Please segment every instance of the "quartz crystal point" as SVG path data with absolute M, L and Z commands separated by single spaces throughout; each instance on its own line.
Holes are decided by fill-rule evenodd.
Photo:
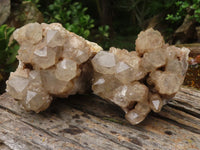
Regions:
M 94 93 L 99 96 L 114 103 L 119 106 L 124 110 L 126 114 L 125 116 L 128 121 L 133 124 L 137 124 L 144 120 L 148 113 L 152 110 L 155 112 L 159 112 L 164 104 L 166 100 L 172 98 L 178 91 L 180 87 L 183 82 L 188 66 L 188 59 L 189 49 L 185 48 L 178 48 L 174 46 L 170 46 L 164 43 L 164 39 L 159 32 L 151 28 L 147 30 L 140 33 L 136 41 L 136 51 L 129 52 L 126 50 L 117 49 L 112 47 L 109 51 L 101 51 L 95 55 L 95 56 L 92 60 L 92 64 L 94 69 L 93 82 L 92 88 Z
M 90 60 L 98 51 L 103 49 L 95 43 L 90 42 L 77 35 L 66 30 L 60 24 L 56 23 L 48 24 L 30 23 L 16 30 L 13 35 L 15 40 L 17 40 L 20 45 L 17 57 L 19 61 L 19 65 L 16 71 L 11 74 L 7 83 L 7 92 L 22 104 L 26 110 L 32 110 L 38 112 L 45 110 L 50 105 L 53 96 L 62 97 L 66 97 L 73 94 L 79 93 L 83 93 L 91 88 L 90 84 L 92 77 L 92 66 Z

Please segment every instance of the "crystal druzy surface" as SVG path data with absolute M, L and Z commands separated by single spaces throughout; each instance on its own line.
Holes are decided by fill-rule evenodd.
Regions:
M 108 51 L 101 51 L 95 55 L 95 56 L 92 60 L 92 64 L 95 71 L 93 77 L 93 83 L 92 88 L 95 94 L 116 104 L 124 110 L 126 114 L 125 116 L 128 121 L 133 124 L 137 124 L 144 120 L 148 113 L 152 110 L 155 112 L 159 112 L 164 104 L 166 103 L 166 100 L 172 98 L 178 91 L 180 87 L 184 80 L 185 74 L 187 70 L 188 66 L 187 60 L 188 60 L 189 49 L 185 48 L 178 48 L 174 46 L 170 46 L 164 43 L 164 39 L 159 32 L 152 29 L 149 29 L 145 31 L 140 33 L 136 41 L 136 51 L 129 52 L 124 49 L 118 49 L 113 47 Z
M 23 105 L 26 110 L 32 110 L 36 112 L 39 112 L 46 109 L 50 105 L 53 96 L 60 97 L 66 97 L 73 94 L 79 93 L 83 93 L 91 88 L 90 83 L 92 77 L 91 75 L 93 70 L 90 60 L 98 51 L 102 50 L 102 48 L 96 44 L 88 41 L 79 36 L 64 29 L 61 25 L 57 23 L 47 24 L 30 23 L 16 30 L 13 35 L 20 45 L 17 57 L 19 61 L 19 65 L 16 71 L 10 75 L 9 79 L 7 82 L 7 91 L 10 95 L 16 99 Z

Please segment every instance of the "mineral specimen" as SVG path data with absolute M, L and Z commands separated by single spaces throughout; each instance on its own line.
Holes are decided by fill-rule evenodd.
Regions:
M 170 46 L 164 43 L 164 39 L 159 32 L 152 29 L 149 29 L 145 31 L 140 33 L 136 41 L 136 51 L 129 52 L 126 50 L 117 49 L 112 47 L 108 52 L 102 51 L 96 54 L 92 60 L 92 64 L 95 71 L 93 78 L 93 83 L 92 88 L 95 94 L 118 105 L 124 110 L 126 114 L 125 116 L 128 121 L 133 124 L 137 124 L 144 120 L 148 113 L 152 110 L 155 112 L 159 112 L 166 100 L 174 96 L 179 89 L 184 80 L 185 74 L 187 70 L 188 66 L 187 60 L 188 60 L 189 49 L 185 48 L 178 48 L 174 46 Z
M 64 29 L 61 25 L 57 23 L 49 24 L 30 23 L 16 30 L 13 35 L 20 45 L 17 57 L 19 61 L 19 65 L 16 71 L 10 75 L 9 79 L 7 82 L 7 91 L 10 95 L 16 99 L 23 105 L 26 110 L 32 110 L 38 112 L 45 110 L 50 104 L 52 100 L 52 96 L 62 97 L 66 97 L 72 94 L 78 93 L 82 93 L 90 89 L 90 83 L 92 76 L 92 66 L 90 60 L 98 51 L 102 50 L 102 48 L 96 44 L 88 41 L 79 36 Z
M 159 112 L 166 101 L 174 96 L 183 82 L 188 66 L 187 62 L 189 51 L 187 48 L 179 48 L 165 44 L 164 39 L 158 31 L 150 29 L 140 33 L 136 41 L 136 51 L 129 52 L 124 49 L 122 50 L 117 48 L 111 47 L 109 51 L 100 51 L 103 49 L 95 43 L 90 42 L 77 35 L 66 30 L 59 24 L 55 23 L 49 25 L 45 24 L 32 23 L 26 25 L 21 28 L 16 30 L 13 35 L 20 45 L 18 53 L 19 66 L 15 72 L 11 74 L 7 83 L 7 92 L 21 103 L 26 110 L 31 110 L 38 112 L 45 110 L 50 105 L 53 96 L 58 97 L 66 97 L 73 94 L 82 93 L 91 89 L 91 82 L 93 92 L 101 97 L 114 103 L 122 108 L 126 114 L 126 119 L 133 124 L 137 124 L 144 120 L 147 115 L 150 111 Z

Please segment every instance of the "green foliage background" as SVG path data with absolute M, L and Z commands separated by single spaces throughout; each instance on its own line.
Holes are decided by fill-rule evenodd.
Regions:
M 166 18 L 168 20 L 174 23 L 177 22 L 178 22 L 184 18 L 187 14 L 190 15 L 191 19 L 195 19 L 199 24 L 200 22 L 200 0 L 186 0 L 184 1 L 176 1 L 175 4 L 176 5 L 178 9 L 177 10 L 174 14 L 168 14 Z
M 14 67 L 13 69 L 12 65 L 16 60 L 16 55 L 19 47 L 17 43 L 14 41 L 10 41 L 10 38 L 12 34 L 15 29 L 16 28 L 10 27 L 7 26 L 7 25 L 4 25 L 0 26 L 0 73 L 4 72 L 8 72 L 13 71 Z
M 4 92 L 5 85 L 5 81 L 6 81 L 8 76 L 10 72 L 15 70 L 17 65 L 16 57 L 19 46 L 18 45 L 15 41 L 10 40 L 10 38 L 12 34 L 15 29 L 16 28 L 10 27 L 9 27 L 6 25 L 1 25 L 0 28 L 0 93 Z
M 50 4 L 47 9 L 48 10 L 44 12 L 45 18 L 45 22 L 49 23 L 56 22 L 60 22 L 67 30 L 72 31 L 86 38 L 90 35 L 90 31 L 94 26 L 94 19 L 91 18 L 90 15 L 86 14 L 87 8 L 82 6 L 82 3 L 78 2 L 72 2 L 72 0 L 55 0 L 54 3 Z

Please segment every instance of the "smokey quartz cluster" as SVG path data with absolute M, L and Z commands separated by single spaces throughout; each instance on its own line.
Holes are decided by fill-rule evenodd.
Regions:
M 121 107 L 125 111 L 126 115 L 125 116 L 128 121 L 133 124 L 137 124 L 144 120 L 148 113 L 152 110 L 155 112 L 159 112 L 167 99 L 169 99 L 173 97 L 179 89 L 184 80 L 185 74 L 187 70 L 188 66 L 187 60 L 188 60 L 189 49 L 185 48 L 179 48 L 165 44 L 164 40 L 160 33 L 156 31 L 151 28 L 147 30 L 140 33 L 136 41 L 136 51 L 129 52 L 123 48 L 123 50 L 112 47 L 108 52 L 104 51 L 101 51 L 95 55 L 95 56 L 92 60 L 92 64 L 95 71 L 93 77 L 93 84 L 92 86 L 93 92 L 101 97 L 114 103 Z
M 13 35 L 20 45 L 17 57 L 19 61 L 19 65 L 16 71 L 11 74 L 7 83 L 7 91 L 10 95 L 16 99 L 23 105 L 26 110 L 32 110 L 36 112 L 39 112 L 46 109 L 50 104 L 52 100 L 52 96 L 61 97 L 66 97 L 73 94 L 78 93 L 83 93 L 91 88 L 90 83 L 92 76 L 92 66 L 90 60 L 98 51 L 103 49 L 95 43 L 90 42 L 77 35 L 66 30 L 58 23 L 47 24 L 43 23 L 42 24 L 36 23 L 30 23 L 16 30 Z

